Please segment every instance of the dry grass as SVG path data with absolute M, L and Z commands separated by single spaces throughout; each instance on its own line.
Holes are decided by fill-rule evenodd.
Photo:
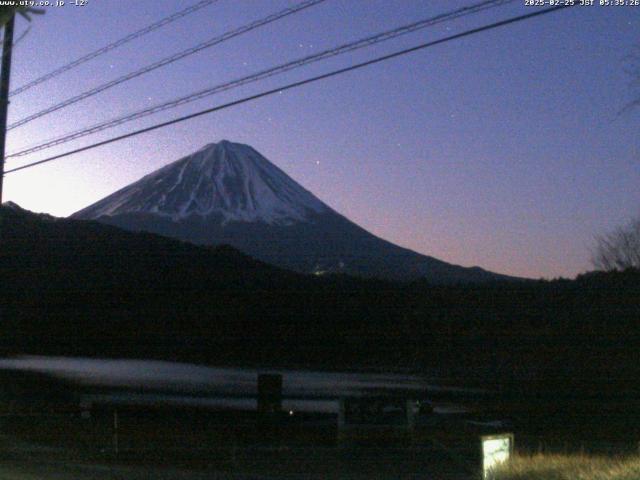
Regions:
M 580 454 L 537 454 L 530 456 L 516 455 L 508 465 L 500 468 L 495 475 L 495 480 L 640 480 L 640 456 L 613 457 L 595 456 Z

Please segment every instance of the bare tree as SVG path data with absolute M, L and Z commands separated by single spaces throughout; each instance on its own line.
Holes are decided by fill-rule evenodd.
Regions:
M 596 242 L 596 246 L 593 253 L 592 262 L 595 268 L 606 271 L 617 270 L 624 270 L 628 268 L 633 268 L 640 269 L 640 217 L 626 225 L 618 228 L 607 234 L 597 237 Z

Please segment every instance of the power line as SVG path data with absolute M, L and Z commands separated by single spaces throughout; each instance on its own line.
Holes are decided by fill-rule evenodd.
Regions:
M 102 92 L 113 87 L 162 67 L 166 66 L 179 60 L 253 30 L 323 2 L 327 0 L 306 0 L 300 3 L 243 26 L 220 35 L 139 69 L 67 99 L 59 103 L 19 120 L 8 126 L 8 131 L 48 114 L 59 110 Z
M 30 32 L 31 30 L 31 25 L 28 25 L 27 27 L 13 43 L 12 47 L 15 51 L 15 47 L 22 42 Z M 1 39 L 0 42 L 2 41 Z
M 141 118 L 186 104 L 220 92 L 232 89 L 301 67 L 322 60 L 380 43 L 431 26 L 513 2 L 515 0 L 485 0 L 479 3 L 415 22 L 313 54 L 221 84 L 166 102 L 135 112 L 90 126 L 29 147 L 21 151 L 9 154 L 7 158 L 22 156 L 59 145 Z
M 22 170 L 59 159 L 145 133 L 228 108 L 261 98 L 345 73 L 388 60 L 431 47 L 451 41 L 511 24 L 558 11 L 573 6 L 568 4 L 536 11 L 469 30 L 453 35 L 405 49 L 353 65 L 272 89 L 224 104 L 138 130 L 56 155 L 5 171 L 6 174 Z
M 203 0 L 185 9 L 175 13 L 109 44 L 79 58 L 48 73 L 10 92 L 10 96 L 17 95 L 33 87 L 51 79 L 84 63 L 92 59 L 104 54 L 125 44 L 158 29 L 214 3 L 219 0 Z

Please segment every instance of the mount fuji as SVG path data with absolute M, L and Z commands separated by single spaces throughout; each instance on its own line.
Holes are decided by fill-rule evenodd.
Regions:
M 513 279 L 475 267 L 468 268 L 450 264 L 395 245 L 373 235 L 333 210 L 296 182 L 250 146 L 223 140 L 206 146 L 192 154 L 163 167 L 71 216 L 76 219 L 94 220 L 134 231 L 146 231 L 198 244 L 211 245 L 228 244 L 262 261 L 300 272 L 321 274 L 330 272 L 397 280 L 425 279 L 433 283 L 479 282 Z

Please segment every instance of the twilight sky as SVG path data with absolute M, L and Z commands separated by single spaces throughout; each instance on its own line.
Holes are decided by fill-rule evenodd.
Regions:
M 630 53 L 640 54 L 640 7 L 592 7 L 577 7 L 438 46 L 380 64 L 7 176 L 4 198 L 36 211 L 65 217 L 154 170 L 213 142 L 226 139 L 251 145 L 330 206 L 381 238 L 449 262 L 524 277 L 573 276 L 588 269 L 594 236 L 640 215 L 640 109 L 621 114 L 623 107 L 639 94 L 626 70 Z M 330 0 L 155 71 L 9 132 L 7 152 L 53 137 L 355 39 L 470 4 L 473 0 Z M 296 3 L 292 0 L 223 0 L 10 99 L 9 123 L 214 36 Z M 68 0 L 64 7 L 49 7 L 15 48 L 11 84 L 13 89 L 70 61 L 190 5 L 197 0 L 90 0 L 83 8 Z M 483 13 L 446 23 L 374 47 L 325 61 L 257 83 L 229 91 L 55 148 L 7 162 L 7 169 L 138 128 L 506 17 L 533 11 L 521 1 Z M 18 19 L 15 36 L 20 37 L 28 22 Z

